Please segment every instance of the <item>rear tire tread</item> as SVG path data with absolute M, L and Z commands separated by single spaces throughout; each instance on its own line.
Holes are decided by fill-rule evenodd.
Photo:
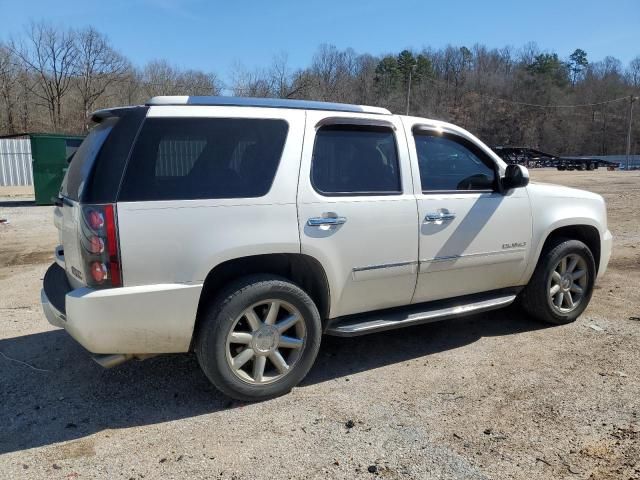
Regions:
M 287 393 L 304 378 L 313 364 L 319 348 L 321 339 L 321 321 L 316 305 L 304 290 L 284 277 L 266 274 L 255 274 L 238 279 L 220 291 L 206 310 L 196 333 L 195 352 L 200 365 L 208 379 L 225 395 L 240 401 L 251 402 L 270 399 Z M 293 371 L 279 381 L 263 386 L 245 384 L 225 372 L 226 363 L 220 368 L 220 352 L 212 351 L 212 347 L 222 338 L 226 338 L 225 326 L 231 312 L 239 298 L 251 296 L 255 292 L 277 288 L 283 294 L 297 299 L 312 318 L 308 319 L 305 353 L 309 352 L 307 358 L 301 358 Z

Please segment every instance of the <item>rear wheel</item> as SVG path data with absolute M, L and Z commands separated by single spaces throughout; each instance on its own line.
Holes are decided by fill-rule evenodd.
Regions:
M 320 346 L 321 324 L 319 313 L 313 301 L 301 288 L 285 279 L 263 275 L 256 275 L 243 278 L 222 292 L 206 313 L 196 339 L 196 354 L 202 369 L 213 384 L 224 393 L 233 398 L 244 401 L 256 401 L 275 397 L 288 392 L 303 379 L 313 364 Z
M 572 322 L 585 310 L 591 298 L 595 277 L 595 262 L 591 251 L 584 243 L 577 240 L 557 239 L 551 246 L 543 252 L 529 284 L 525 288 L 521 294 L 521 304 L 527 312 L 537 319 L 551 324 L 564 324 Z

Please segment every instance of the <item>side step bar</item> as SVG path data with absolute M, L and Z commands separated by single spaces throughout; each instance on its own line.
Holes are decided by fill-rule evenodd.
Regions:
M 421 324 L 488 311 L 508 306 L 515 300 L 516 295 L 512 293 L 495 294 L 489 295 L 485 294 L 481 296 L 475 295 L 467 297 L 427 303 L 405 307 L 343 317 L 334 319 L 329 325 L 325 333 L 329 335 L 348 337 L 361 335 L 409 326 Z

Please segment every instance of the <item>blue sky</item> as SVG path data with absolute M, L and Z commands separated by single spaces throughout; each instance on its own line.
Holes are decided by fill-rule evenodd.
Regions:
M 139 66 L 152 59 L 164 58 L 176 66 L 215 72 L 226 82 L 234 65 L 240 63 L 249 68 L 267 66 L 275 55 L 286 52 L 292 69 L 306 65 L 319 44 L 329 43 L 341 48 L 351 47 L 360 53 L 378 54 L 398 51 L 404 48 L 440 47 L 449 44 L 470 46 L 477 42 L 493 47 L 513 46 L 517 48 L 533 40 L 543 49 L 555 51 L 565 58 L 577 47 L 586 50 L 590 60 L 599 60 L 608 54 L 619 58 L 625 65 L 640 52 L 640 0 L 613 0 L 598 2 L 587 0 L 483 1 L 479 0 L 435 1 L 424 0 L 368 1 L 333 0 L 210 1 L 200 0 L 114 0 L 106 1 L 84 0 L 0 0 L 1 39 L 7 40 L 11 35 L 19 34 L 30 20 L 46 20 L 58 25 L 78 27 L 92 25 L 107 35 L 116 48 Z

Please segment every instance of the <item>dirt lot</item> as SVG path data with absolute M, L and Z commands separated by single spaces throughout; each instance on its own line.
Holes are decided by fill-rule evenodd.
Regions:
M 285 397 L 258 404 L 241 404 L 229 401 L 210 386 L 191 355 L 176 355 L 129 363 L 112 370 L 101 370 L 65 332 L 49 326 L 39 308 L 39 288 L 56 240 L 50 207 L 34 207 L 21 190 L 0 191 L 0 218 L 10 219 L 0 230 L 0 478 L 221 478 L 225 479 L 284 478 L 426 478 L 619 479 L 640 478 L 640 320 L 640 285 L 640 173 L 533 171 L 533 179 L 590 189 L 604 195 L 608 203 L 610 228 L 615 236 L 613 257 L 586 313 L 572 325 L 548 328 L 533 322 L 514 309 L 354 339 L 325 338 L 317 363 L 304 384 Z

